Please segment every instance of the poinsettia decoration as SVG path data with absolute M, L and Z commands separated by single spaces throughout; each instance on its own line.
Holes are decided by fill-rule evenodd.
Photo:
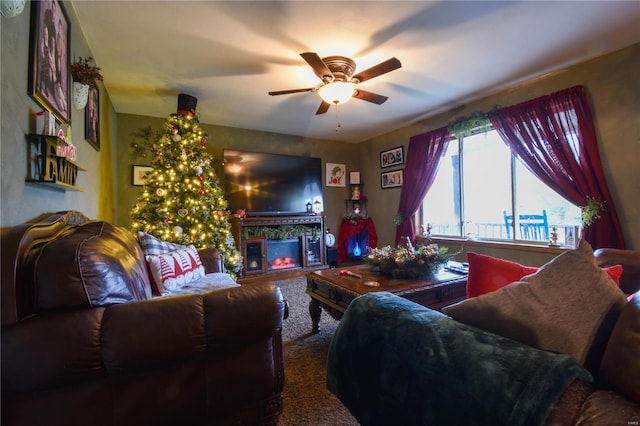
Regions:
M 97 81 L 103 81 L 103 77 L 101 73 L 101 68 L 91 64 L 94 58 L 90 57 L 86 58 L 79 57 L 78 61 L 71 64 L 71 72 L 73 80 L 78 83 L 85 84 L 93 88 L 97 88 Z

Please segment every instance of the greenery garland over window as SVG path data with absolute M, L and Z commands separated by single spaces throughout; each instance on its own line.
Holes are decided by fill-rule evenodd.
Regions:
M 318 238 L 319 234 L 319 229 L 317 228 L 300 225 L 282 225 L 275 227 L 266 226 L 262 227 L 243 227 L 243 238 L 256 237 L 261 237 L 269 239 L 285 239 L 296 238 L 310 233 L 314 240 Z
M 487 113 L 477 112 L 468 117 L 462 118 L 448 125 L 448 130 L 455 138 L 460 139 L 458 138 L 469 136 L 480 131 L 484 131 L 491 126 L 491 124 Z

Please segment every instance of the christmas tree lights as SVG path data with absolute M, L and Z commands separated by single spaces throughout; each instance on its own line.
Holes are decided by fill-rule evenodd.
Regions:
M 165 123 L 159 140 L 149 147 L 154 158 L 152 162 L 153 171 L 148 172 L 143 190 L 131 212 L 133 232 L 143 231 L 163 240 L 184 245 L 192 244 L 198 248 L 214 247 L 218 249 L 223 257 L 226 270 L 234 275 L 241 269 L 242 259 L 236 247 L 228 218 L 227 202 L 221 189 L 213 165 L 212 157 L 206 150 L 207 136 L 200 127 L 195 111 L 195 102 L 191 111 L 181 110 L 179 99 L 178 114 L 171 114 Z M 196 98 L 189 97 L 192 101 Z

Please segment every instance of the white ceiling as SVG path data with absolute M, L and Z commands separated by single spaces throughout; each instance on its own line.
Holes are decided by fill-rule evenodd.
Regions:
M 359 142 L 409 124 L 462 103 L 522 81 L 640 42 L 640 1 L 339 1 L 79 1 L 70 1 L 98 66 L 102 68 L 105 86 L 116 112 L 164 117 L 176 111 L 178 92 L 197 96 L 201 123 L 243 128 L 340 141 Z M 321 82 L 299 53 L 310 51 L 322 56 L 343 55 L 356 60 L 356 73 L 394 56 L 402 62 L 402 68 L 362 83 L 360 88 L 390 97 L 381 106 L 354 98 L 337 109 L 333 105 L 325 115 L 314 115 L 321 99 L 313 92 L 271 97 L 268 91 L 315 87 Z M 342 126 L 336 133 L 337 117 Z

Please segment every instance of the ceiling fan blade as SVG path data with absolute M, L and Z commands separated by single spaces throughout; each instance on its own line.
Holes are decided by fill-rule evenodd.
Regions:
M 334 79 L 333 73 L 331 71 L 320 57 L 314 52 L 304 52 L 299 55 L 310 65 L 314 72 L 321 80 L 326 81 L 330 81 Z
M 354 97 L 366 101 L 374 103 L 379 105 L 385 102 L 388 98 L 388 97 L 377 94 L 359 89 L 356 89 L 356 93 L 352 96 Z
M 387 60 L 363 71 L 352 77 L 360 81 L 361 82 L 365 81 L 397 69 L 401 67 L 401 62 L 397 58 L 393 57 L 393 58 Z
M 330 104 L 326 102 L 322 101 L 315 114 L 316 115 L 318 115 L 323 114 L 327 112 L 330 106 Z
M 289 94 L 307 92 L 315 91 L 317 89 L 313 88 L 305 88 L 303 89 L 297 89 L 278 91 L 274 91 L 268 92 L 269 95 L 274 96 L 278 95 Z

